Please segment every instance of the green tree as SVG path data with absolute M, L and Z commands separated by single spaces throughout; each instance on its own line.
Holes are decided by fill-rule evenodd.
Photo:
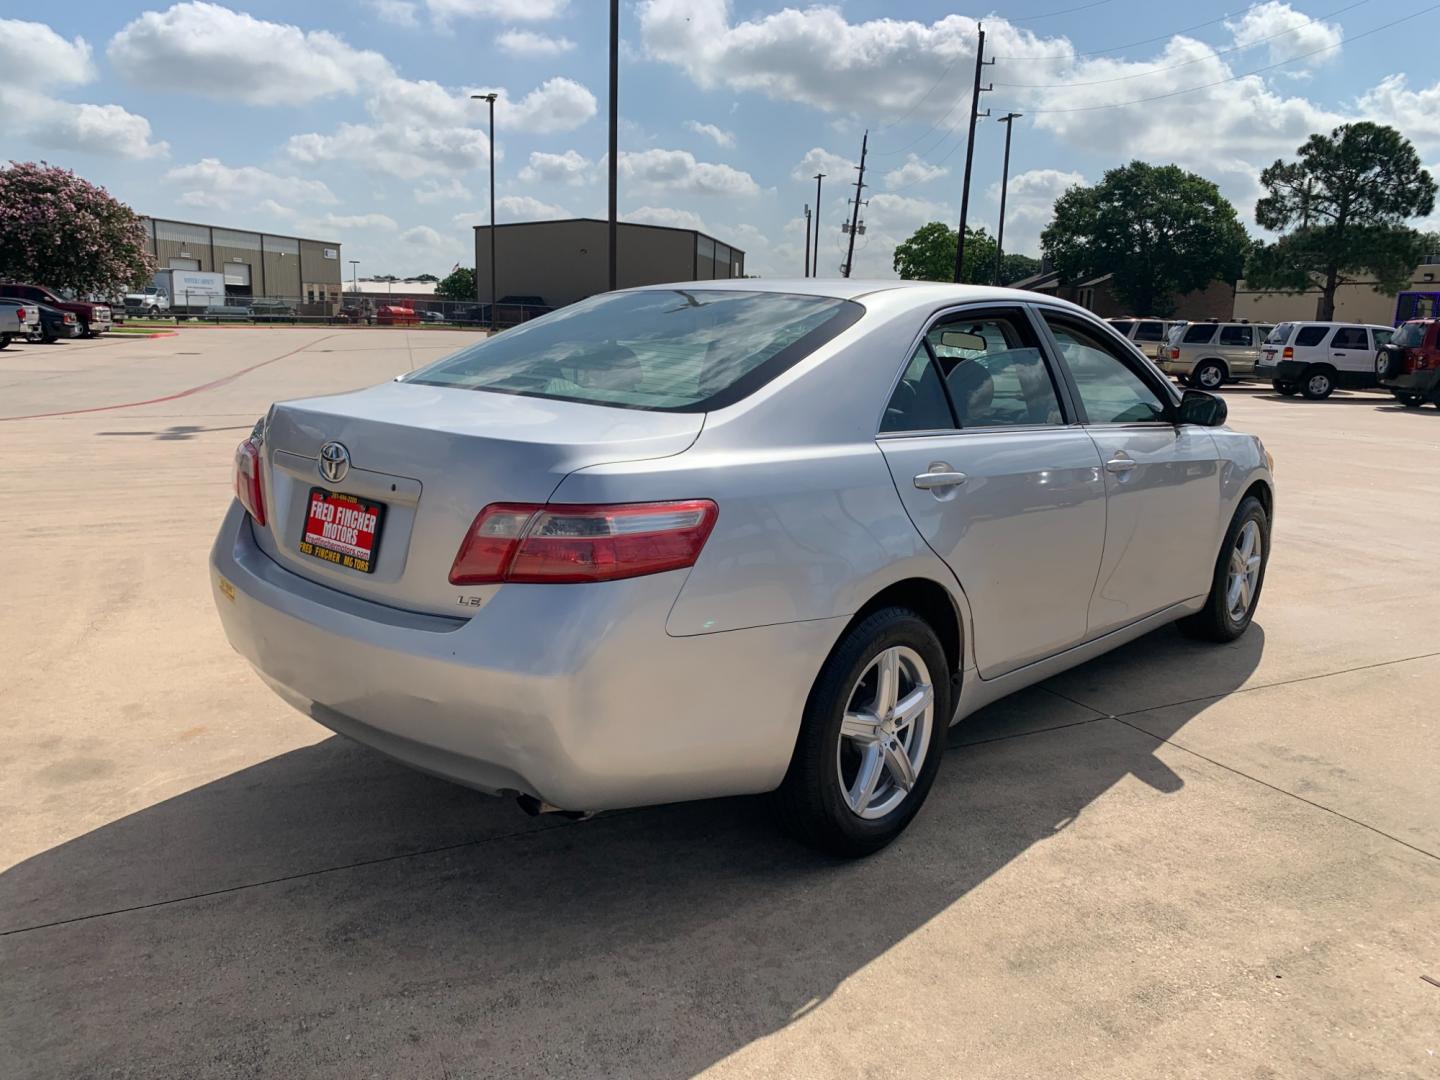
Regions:
M 1333 320 L 1337 287 L 1370 276 L 1382 291 L 1394 293 L 1405 287 L 1427 247 L 1426 238 L 1403 222 L 1432 212 L 1437 184 L 1422 166 L 1413 145 L 1392 127 L 1361 121 L 1336 127 L 1329 135 L 1315 133 L 1297 150 L 1298 161 L 1277 161 L 1261 173 L 1261 183 L 1268 193 L 1256 205 L 1256 223 L 1273 232 L 1288 231 L 1273 243 L 1256 248 L 1246 267 L 1246 281 L 1253 286 L 1297 292 L 1316 287 L 1321 291 L 1318 318 Z
M 958 230 L 940 222 L 931 222 L 920 227 L 907 239 L 895 247 L 892 262 L 894 270 L 904 279 L 949 282 L 953 280 Z M 994 239 L 982 228 L 967 228 L 963 278 L 969 282 L 989 282 L 993 276 L 996 248 Z
M 1251 243 L 1234 209 L 1212 182 L 1173 165 L 1157 166 L 1137 161 L 1107 172 L 1097 186 L 1073 186 L 1057 199 L 1052 220 L 1041 236 L 1042 249 L 1068 284 L 1110 273 L 1113 292 L 1137 315 L 1165 315 L 1172 312 L 1177 295 L 1203 288 L 1217 279 L 1232 280 L 1239 276 Z
M 146 233 L 138 215 L 103 189 L 80 178 L 71 171 L 43 163 L 12 163 L 0 171 L 0 279 L 27 282 L 82 293 L 111 293 L 148 283 L 154 272 L 154 261 L 146 251 Z
M 1007 253 L 1002 256 L 1000 281 L 996 284 L 1007 285 L 1038 273 L 1041 267 L 1041 263 L 1038 259 L 1018 253 Z
M 426 273 L 415 276 L 413 280 L 417 282 L 437 282 L 440 280 L 436 275 Z
M 461 301 L 476 299 L 476 288 L 475 273 L 472 268 L 461 267 L 440 281 L 436 288 L 436 295 L 445 299 Z

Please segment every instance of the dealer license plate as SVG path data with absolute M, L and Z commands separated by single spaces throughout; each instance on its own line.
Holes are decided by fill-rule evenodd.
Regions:
M 365 573 L 374 573 L 385 510 L 384 503 L 314 487 L 310 490 L 304 530 L 299 546 L 301 553 Z

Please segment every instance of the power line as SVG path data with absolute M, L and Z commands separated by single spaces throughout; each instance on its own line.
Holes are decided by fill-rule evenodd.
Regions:
M 1054 89 L 1098 85 L 1131 80 L 1161 73 L 1167 73 L 1176 69 L 1208 61 L 1295 33 L 1307 27 L 1352 10 L 1370 1 L 1368 0 L 1354 0 L 1356 1 L 1325 15 L 1315 17 L 1284 31 L 1221 50 L 1213 50 L 1204 56 L 1177 63 L 1159 66 L 1135 73 L 1103 79 L 1045 84 L 1034 84 L 995 82 L 996 87 L 1038 89 Z
M 1230 20 L 1241 18 L 1253 10 L 1267 5 L 1272 0 L 1258 0 L 1235 14 L 1227 13 L 1215 18 L 1166 32 L 1153 37 L 1110 47 L 1103 49 L 1034 56 L 998 56 L 994 58 L 999 61 L 1021 61 L 1042 62 L 1104 55 L 1169 39 L 1169 38 Z
M 1421 10 L 1361 33 L 1352 35 L 1333 44 L 1304 53 L 1288 59 L 1259 67 L 1222 79 L 1188 88 L 1126 101 L 1095 105 L 1063 108 L 1031 108 L 1030 114 L 1053 114 L 1082 112 L 1124 107 L 1176 97 L 1221 85 L 1288 65 L 1309 57 L 1334 50 L 1347 43 L 1362 39 L 1440 9 L 1440 2 Z
M 1112 0 L 1092 0 L 1090 2 L 1040 14 L 1018 18 L 1004 17 L 1006 22 L 1013 23 L 1031 22 L 1051 18 L 1058 16 L 1091 9 L 1110 2 Z

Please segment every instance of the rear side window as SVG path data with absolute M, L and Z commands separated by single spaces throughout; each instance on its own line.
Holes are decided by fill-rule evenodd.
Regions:
M 1251 326 L 1227 325 L 1221 328 L 1219 341 L 1221 345 L 1238 346 L 1248 346 L 1252 344 L 1252 330 Z
M 1109 325 L 1122 335 L 1129 337 L 1131 330 L 1135 324 L 1132 320 L 1111 319 L 1113 320 L 1107 320 Z
M 1182 340 L 1186 344 L 1208 344 L 1213 338 L 1217 328 L 1212 324 L 1198 324 L 1189 326 L 1185 331 Z
M 807 295 L 703 289 L 655 289 L 599 295 L 508 330 L 403 378 L 406 382 L 663 411 L 704 411 L 729 405 L 755 391 L 857 321 L 865 310 L 853 301 Z
M 1163 324 L 1155 321 L 1141 321 L 1134 336 L 1136 341 L 1157 342 L 1163 339 Z
M 1395 332 L 1392 343 L 1398 346 L 1408 348 L 1416 348 L 1421 346 L 1424 340 L 1426 331 L 1426 324 L 1418 322 L 1406 322 Z
M 1265 344 L 1276 345 L 1283 344 L 1287 342 L 1294 328 L 1295 324 L 1286 322 L 1276 325 L 1270 332 L 1265 340 Z
M 1319 345 L 1331 331 L 1328 326 L 1309 325 L 1301 327 L 1295 338 L 1294 345 L 1299 346 L 1312 346 Z
M 1361 327 L 1342 327 L 1337 329 L 1331 344 L 1334 349 L 1359 350 L 1365 350 L 1370 347 L 1367 331 Z

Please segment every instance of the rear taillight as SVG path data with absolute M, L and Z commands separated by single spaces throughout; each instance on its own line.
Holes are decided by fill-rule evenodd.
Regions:
M 1171 348 L 1169 351 L 1169 356 L 1171 360 L 1178 360 L 1180 356 L 1180 352 L 1178 348 Z
M 1294 351 L 1292 347 L 1286 346 L 1282 352 L 1282 359 L 1293 359 L 1294 355 Z
M 27 320 L 26 311 L 24 308 L 16 308 L 17 316 L 20 322 L 23 323 Z
M 719 516 L 716 504 L 710 500 L 606 505 L 491 504 L 478 514 L 461 544 L 449 575 L 450 584 L 469 585 L 508 582 L 531 583 L 567 583 L 605 581 L 634 577 L 693 566 Z
M 238 499 L 257 524 L 264 525 L 266 521 L 261 479 L 260 446 L 253 436 L 241 442 L 235 451 L 235 492 Z

